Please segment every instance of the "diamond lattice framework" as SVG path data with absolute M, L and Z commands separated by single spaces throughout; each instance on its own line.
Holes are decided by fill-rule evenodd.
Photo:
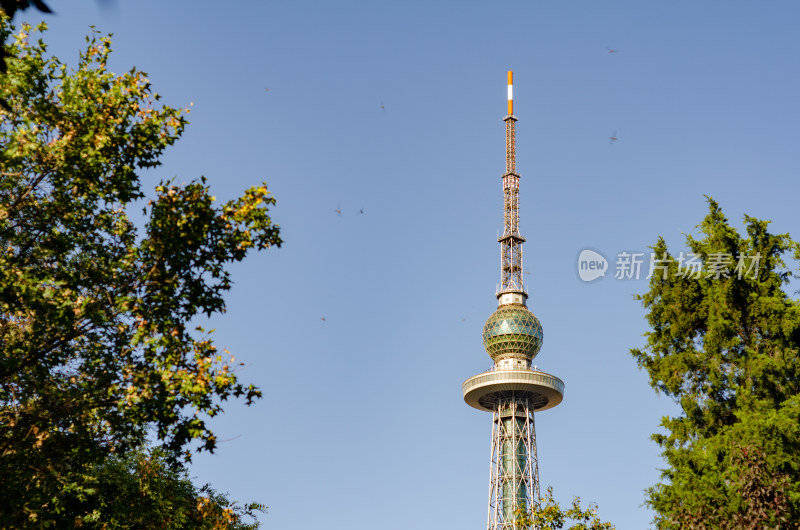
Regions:
M 541 348 L 543 340 L 543 330 L 540 322 L 536 316 L 522 305 L 511 305 L 501 307 L 489 317 L 483 329 L 483 343 L 488 354 L 495 360 L 507 357 L 518 357 L 523 356 L 529 360 L 536 356 Z

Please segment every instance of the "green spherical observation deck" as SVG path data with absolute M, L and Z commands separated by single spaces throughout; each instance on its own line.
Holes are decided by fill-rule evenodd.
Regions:
M 483 343 L 488 354 L 496 361 L 511 357 L 524 358 L 530 361 L 537 355 L 541 348 L 543 340 L 543 330 L 539 319 L 523 305 L 519 304 L 501 305 L 489 318 L 483 327 Z

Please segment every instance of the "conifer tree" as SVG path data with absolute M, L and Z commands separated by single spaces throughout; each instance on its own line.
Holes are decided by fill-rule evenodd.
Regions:
M 679 416 L 662 418 L 663 432 L 652 435 L 666 460 L 661 482 L 647 490 L 647 503 L 654 511 L 658 529 L 747 528 L 800 528 L 800 306 L 786 291 L 792 276 L 786 258 L 800 258 L 799 245 L 786 234 L 769 233 L 768 222 L 745 216 L 745 236 L 740 235 L 728 222 L 717 203 L 709 197 L 709 212 L 699 227 L 700 237 L 687 236 L 688 252 L 671 253 L 662 237 L 653 248 L 659 267 L 651 277 L 649 291 L 638 297 L 646 308 L 649 326 L 644 347 L 630 350 L 639 367 L 647 371 L 653 389 L 670 397 L 681 407 Z

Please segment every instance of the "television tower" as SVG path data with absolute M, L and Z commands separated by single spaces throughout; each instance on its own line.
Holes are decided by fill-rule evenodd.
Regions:
M 504 233 L 497 239 L 501 246 L 501 282 L 497 292 L 498 308 L 489 318 L 483 328 L 483 345 L 495 363 L 492 368 L 465 381 L 462 386 L 464 399 L 471 407 L 492 413 L 492 433 L 488 514 L 488 530 L 517 530 L 515 511 L 521 509 L 526 511 L 540 503 L 540 491 L 534 413 L 557 406 L 563 399 L 564 383 L 558 378 L 530 366 L 541 348 L 543 337 L 542 327 L 537 317 L 525 307 L 528 295 L 523 285 L 522 245 L 525 240 L 519 232 L 519 175 L 516 171 L 515 125 L 518 118 L 513 113 L 512 71 L 508 71 L 508 114 L 504 119 L 506 126 L 506 172 L 502 175 L 504 199 Z

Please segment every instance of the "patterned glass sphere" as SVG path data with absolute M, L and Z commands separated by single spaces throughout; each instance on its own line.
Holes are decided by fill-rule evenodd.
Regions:
M 483 328 L 483 343 L 488 354 L 495 360 L 510 357 L 524 357 L 530 360 L 534 358 L 540 350 L 543 340 L 543 329 L 537 317 L 524 306 L 515 304 L 500 307 L 489 318 Z

